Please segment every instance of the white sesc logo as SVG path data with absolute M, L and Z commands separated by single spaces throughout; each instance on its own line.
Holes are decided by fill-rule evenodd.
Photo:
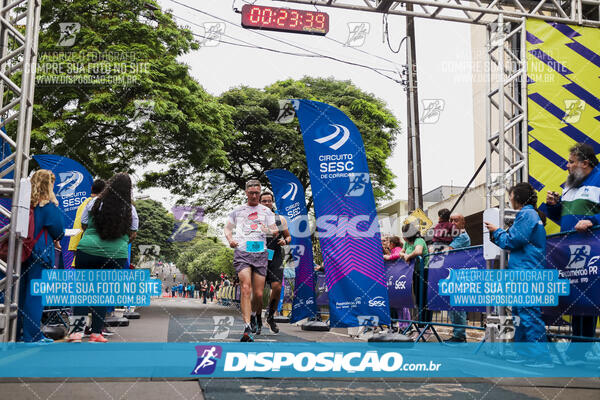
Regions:
M 328 146 L 333 150 L 337 150 L 345 144 L 349 138 L 350 132 L 348 128 L 342 125 L 338 124 L 330 124 L 330 126 L 334 127 L 335 131 L 331 134 L 321 138 L 315 140 L 315 142 L 322 144 L 334 140 L 342 133 L 342 137 L 336 142 Z
M 296 197 L 298 191 L 298 187 L 297 184 L 293 183 L 289 183 L 290 187 L 290 188 L 282 197 L 282 199 L 287 199 L 289 196 L 291 201 L 295 201 L 295 197 Z
M 369 300 L 368 303 L 369 307 L 381 307 L 385 306 L 385 301 L 383 297 L 382 296 L 378 296 L 374 298 Z

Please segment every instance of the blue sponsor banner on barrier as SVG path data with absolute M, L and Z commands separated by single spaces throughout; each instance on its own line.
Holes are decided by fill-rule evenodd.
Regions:
M 238 343 L 206 342 L 202 343 L 109 343 L 101 345 L 93 343 L 55 343 L 47 345 L 16 343 L 0 344 L 0 377 L 112 377 L 249 378 L 254 377 L 363 378 L 436 377 L 598 377 L 597 363 L 584 362 L 576 367 L 566 367 L 559 362 L 563 356 L 564 344 L 551 343 L 468 343 L 449 346 L 441 343 L 404 344 L 392 343 L 264 343 Z M 505 360 L 532 346 L 539 346 L 542 353 L 551 355 L 557 361 L 549 368 L 540 368 L 526 364 L 514 364 Z M 574 343 L 577 353 L 582 354 L 592 349 L 592 343 Z
M 360 132 L 347 115 L 337 108 L 321 102 L 305 100 L 293 100 L 301 128 L 312 189 L 318 233 L 329 292 L 330 327 L 343 327 L 360 326 L 363 319 L 373 321 L 377 324 L 390 324 L 388 296 L 378 221 L 364 144 Z
M 600 228 L 585 233 L 567 232 L 547 237 L 546 249 L 546 269 L 542 271 L 557 270 L 559 280 L 569 280 L 568 294 L 560 294 L 558 298 L 558 307 L 546 304 L 542 309 L 543 313 L 555 318 L 562 313 L 573 315 L 597 315 L 600 302 Z M 449 278 L 451 271 L 475 269 L 485 270 L 485 260 L 483 256 L 483 250 L 481 246 L 476 246 L 468 248 L 430 255 L 428 278 L 428 287 L 427 308 L 431 310 L 452 310 L 485 312 L 485 306 L 452 306 L 450 296 L 439 295 L 439 281 Z
M 38 163 L 41 168 L 49 170 L 53 172 L 56 178 L 54 188 L 55 194 L 59 203 L 59 207 L 64 213 L 64 217 L 65 227 L 70 228 L 74 224 L 78 207 L 90 196 L 93 182 L 93 177 L 84 166 L 76 161 L 62 156 L 45 154 L 33 156 L 34 160 Z M 68 250 L 71 237 L 64 237 L 61 241 L 63 260 L 65 268 L 71 268 L 74 256 L 74 252 Z
M 439 295 L 439 281 L 448 278 L 451 270 L 476 269 L 485 270 L 486 263 L 483 257 L 483 251 L 481 246 L 480 246 L 440 253 L 435 253 L 430 256 L 428 267 L 428 274 L 427 297 L 426 305 L 428 310 L 448 310 L 478 312 L 485 312 L 485 307 L 452 306 L 449 297 Z
M 274 169 L 265 172 L 271 184 L 279 214 L 285 217 L 291 237 L 290 250 L 290 263 L 295 272 L 294 294 L 290 322 L 294 323 L 303 319 L 314 317 L 316 313 L 315 292 L 313 278 L 313 258 L 312 245 L 304 190 L 301 183 L 295 175 L 288 171 L 280 169 Z
M 148 270 L 128 270 L 106 269 L 78 270 L 52 270 L 42 270 L 42 279 L 35 279 L 30 282 L 31 296 L 42 296 L 42 305 L 49 306 L 112 306 L 116 305 L 133 306 L 150 306 L 151 296 L 159 296 L 162 292 L 160 280 L 152 279 Z
M 519 306 L 524 307 L 557 306 L 559 301 L 559 296 L 565 296 L 569 294 L 569 281 L 565 279 L 559 279 L 558 271 L 549 269 L 525 270 L 512 269 L 508 270 L 486 270 L 463 269 L 459 270 L 451 270 L 449 278 L 438 281 L 439 294 L 443 296 L 449 296 L 451 306 Z
M 386 269 L 388 292 L 390 306 L 394 308 L 399 308 L 406 307 L 410 308 L 414 306 L 414 301 L 412 288 L 413 282 L 413 275 L 415 262 L 407 263 L 403 260 L 397 260 L 392 262 L 385 262 Z
M 600 302 L 600 228 L 585 233 L 571 232 L 548 237 L 546 247 L 546 267 L 558 269 L 560 278 L 570 280 L 570 295 L 559 298 L 559 310 L 568 314 L 577 315 L 599 315 L 598 306 Z

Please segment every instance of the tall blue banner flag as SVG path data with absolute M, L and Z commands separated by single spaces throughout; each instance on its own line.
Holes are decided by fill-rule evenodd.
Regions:
M 56 177 L 56 182 L 54 188 L 55 194 L 59 203 L 59 207 L 63 212 L 64 223 L 67 228 L 71 228 L 74 223 L 78 207 L 90 196 L 93 178 L 86 168 L 79 163 L 71 159 L 57 155 L 37 155 L 33 157 L 41 168 L 51 170 Z M 74 257 L 74 253 L 68 250 L 70 238 L 66 237 L 61 240 L 64 268 L 70 268 Z
M 313 257 L 311 237 L 303 186 L 295 175 L 288 171 L 280 169 L 273 169 L 265 173 L 270 181 L 275 197 L 278 213 L 286 218 L 292 240 L 290 244 L 291 265 L 295 270 L 295 281 L 292 311 L 290 322 L 294 323 L 303 319 L 316 316 L 316 307 L 313 277 Z
M 362 136 L 352 121 L 339 109 L 324 103 L 306 100 L 293 100 L 303 137 L 317 221 L 317 229 L 324 262 L 330 306 L 330 326 L 335 327 L 349 327 L 367 324 L 378 325 L 389 325 L 390 319 L 386 276 L 383 261 L 379 225 Z

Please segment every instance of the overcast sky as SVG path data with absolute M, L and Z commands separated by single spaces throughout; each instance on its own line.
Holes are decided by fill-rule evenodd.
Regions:
M 442 99 L 444 108 L 437 123 L 421 124 L 422 170 L 424 193 L 441 185 L 465 185 L 474 171 L 473 150 L 473 113 L 471 75 L 468 69 L 471 63 L 470 24 L 415 19 L 420 108 L 423 113 L 423 100 Z M 394 199 L 407 199 L 406 95 L 402 86 L 368 69 L 337 62 L 329 59 L 300 57 L 221 43 L 217 46 L 205 47 L 181 57 L 181 61 L 189 65 L 192 76 L 211 94 L 218 95 L 231 88 L 242 85 L 261 88 L 276 81 L 290 78 L 299 79 L 304 76 L 325 77 L 351 81 L 362 90 L 372 93 L 387 103 L 388 107 L 402 125 L 402 133 L 388 165 L 396 176 Z M 241 27 L 241 15 L 232 11 L 232 0 L 177 0 L 208 14 L 197 12 L 168 0 L 158 0 L 163 9 L 171 9 L 178 23 L 202 35 L 204 24 L 227 21 L 223 40 L 238 43 L 242 40 L 253 45 L 296 53 L 308 52 L 277 41 L 281 40 L 317 53 L 376 68 L 396 70 L 405 62 L 405 49 L 398 54 L 392 53 L 383 39 L 382 14 L 319 7 L 330 15 L 330 30 L 326 37 L 288 33 L 249 30 Z M 348 23 L 364 22 L 369 24 L 369 32 L 362 47 L 345 46 L 349 33 Z M 405 33 L 405 18 L 398 16 L 389 16 L 389 29 L 392 46 L 396 47 Z M 143 192 L 171 207 L 174 201 L 165 190 L 150 190 Z M 315 8 L 297 4 L 260 0 L 255 4 L 308 9 Z M 236 0 L 234 5 L 241 10 L 244 1 Z M 387 73 L 397 78 L 397 74 Z

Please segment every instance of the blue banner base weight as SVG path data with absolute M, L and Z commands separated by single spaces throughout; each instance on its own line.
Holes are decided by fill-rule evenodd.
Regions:
M 123 318 L 130 319 L 140 319 L 141 317 L 141 315 L 137 312 L 127 312 L 123 313 Z
M 122 318 L 114 317 L 107 317 L 105 320 L 105 325 L 111 327 L 124 327 L 129 326 L 129 321 L 127 318 L 121 317 Z
M 325 322 L 319 321 L 309 321 L 301 325 L 301 329 L 305 331 L 329 331 L 330 329 L 329 325 Z

